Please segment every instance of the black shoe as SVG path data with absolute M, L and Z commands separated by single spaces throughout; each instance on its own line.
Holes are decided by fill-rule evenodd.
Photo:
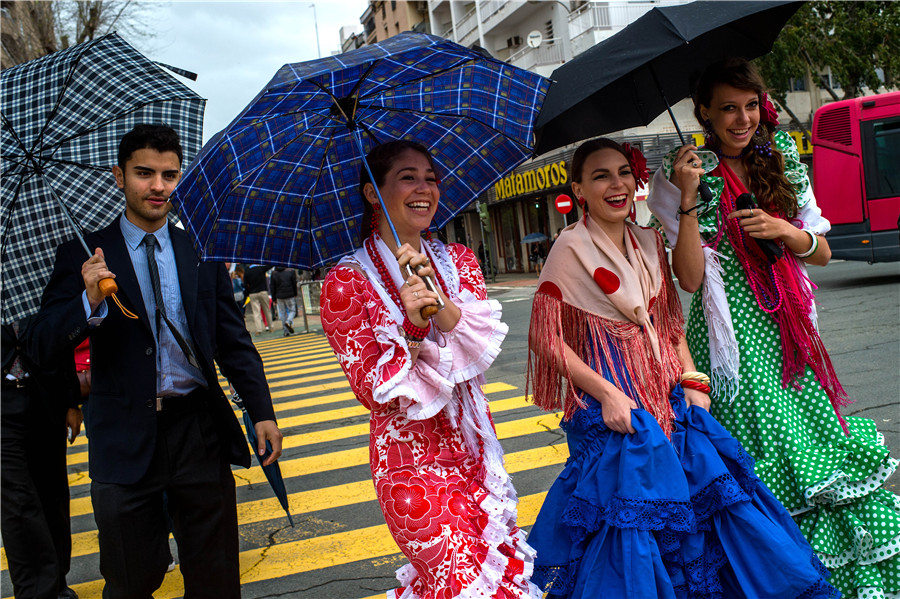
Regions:
M 283 335 L 283 337 L 287 337 L 290 336 L 291 333 L 287 332 L 284 332 Z
M 78 595 L 74 590 L 68 587 L 66 587 L 59 592 L 58 599 L 78 599 Z
M 294 328 L 293 328 L 291 323 L 284 323 L 286 327 L 290 334 L 293 334 L 294 332 Z

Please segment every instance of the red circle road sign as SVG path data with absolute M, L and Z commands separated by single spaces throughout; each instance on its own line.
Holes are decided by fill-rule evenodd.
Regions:
M 566 214 L 572 210 L 573 204 L 571 197 L 565 194 L 562 194 L 556 197 L 555 206 L 559 213 Z

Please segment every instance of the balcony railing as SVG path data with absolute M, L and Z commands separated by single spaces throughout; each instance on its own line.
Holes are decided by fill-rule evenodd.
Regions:
M 459 22 L 457 29 L 457 39 L 461 44 L 467 35 L 477 28 L 476 10 L 474 6 Z
M 527 46 L 521 49 L 510 56 L 507 62 L 524 69 L 528 70 L 538 66 L 556 64 L 560 64 L 564 61 L 562 45 L 558 43 L 546 43 L 558 40 L 545 40 L 538 48 L 532 48 Z

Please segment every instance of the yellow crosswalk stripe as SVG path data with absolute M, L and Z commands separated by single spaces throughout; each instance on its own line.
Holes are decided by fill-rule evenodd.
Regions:
M 361 528 L 243 551 L 240 555 L 241 584 L 259 582 L 345 564 L 398 554 L 398 549 L 385 524 Z M 519 498 L 518 525 L 524 527 L 533 524 L 547 493 L 543 492 Z M 153 596 L 157 599 L 172 599 L 183 595 L 183 579 L 177 566 L 175 571 L 167 575 L 162 586 Z M 82 599 L 100 599 L 102 580 L 70 585 Z
M 316 511 L 376 500 L 372 480 L 351 483 L 288 494 L 290 512 L 295 516 Z M 510 474 L 541 467 L 560 464 L 568 458 L 567 445 L 561 444 L 506 454 L 505 461 L 507 470 Z M 552 430 L 558 426 L 560 414 L 547 414 L 528 418 L 496 424 L 498 438 L 503 439 L 544 430 Z M 283 516 L 283 510 L 275 497 L 238 504 L 238 520 L 241 525 L 273 519 Z M 96 530 L 72 535 L 73 540 L 72 557 L 97 552 Z M 235 471 L 236 479 L 240 480 L 238 473 L 247 471 Z M 0 549 L 0 555 L 5 561 L 5 555 Z M 358 449 L 367 454 L 368 448 Z M 283 475 L 288 476 L 282 467 Z
M 312 456 L 287 460 L 279 460 L 284 477 L 320 472 L 347 465 L 360 465 L 367 462 L 367 448 L 358 448 L 321 456 Z M 279 426 L 284 429 L 317 423 L 337 421 L 356 416 L 368 415 L 368 410 L 362 405 L 311 413 L 279 419 Z M 257 483 L 266 479 L 260 466 L 254 466 L 248 470 L 234 471 L 238 486 Z M 513 398 L 489 402 L 493 413 L 528 406 L 525 395 Z M 68 474 L 70 489 L 79 485 L 84 485 L 90 482 L 87 470 Z M 306 470 L 306 468 L 312 468 L 311 463 L 322 470 Z M 297 472 L 292 475 L 287 472 Z

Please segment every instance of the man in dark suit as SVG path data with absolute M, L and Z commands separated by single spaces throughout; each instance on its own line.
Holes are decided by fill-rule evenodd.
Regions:
M 80 396 L 74 369 L 45 372 L 38 368 L 25 349 L 30 329 L 30 318 L 0 327 L 0 352 L 2 356 L 2 409 L 0 415 L 0 525 L 14 596 L 24 599 L 77 599 L 75 592 L 66 586 L 66 575 L 70 569 L 71 535 L 65 441 L 65 428 L 72 429 L 71 441 L 77 435 L 81 425 Z
M 169 126 L 139 125 L 121 139 L 117 166 L 112 169 L 126 200 L 125 214 L 108 227 L 84 238 L 94 253 L 85 263 L 82 250 L 73 242 L 60 246 L 32 336 L 36 354 L 45 362 L 60 360 L 89 334 L 91 341 L 92 383 L 86 411 L 92 501 L 99 534 L 100 569 L 105 579 L 104 598 L 149 599 L 162 582 L 169 560 L 163 493 L 167 495 L 187 597 L 236 598 L 240 596 L 235 486 L 229 463 L 250 467 L 250 457 L 244 435 L 218 382 L 213 360 L 241 396 L 255 426 L 261 456 L 267 439 L 274 448 L 266 463 L 279 458 L 282 443 L 261 361 L 234 302 L 232 286 L 223 263 L 201 263 L 183 231 L 167 223 L 168 199 L 180 176 L 182 153 L 177 135 Z M 106 299 L 98 283 L 112 277 L 118 285 L 116 305 Z

